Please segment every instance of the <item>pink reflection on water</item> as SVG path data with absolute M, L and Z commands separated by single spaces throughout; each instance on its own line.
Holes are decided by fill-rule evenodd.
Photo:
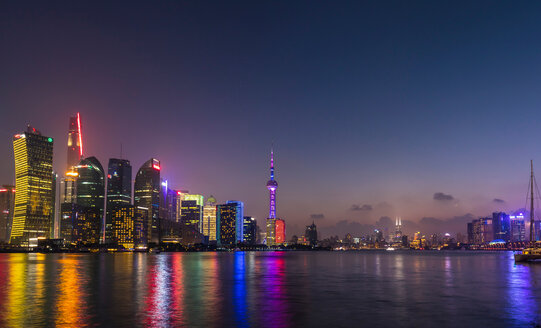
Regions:
M 170 315 L 169 310 L 169 305 L 171 296 L 168 281 L 170 277 L 170 272 L 168 260 L 168 257 L 164 255 L 156 255 L 147 276 L 148 293 L 146 299 L 145 318 L 145 326 L 150 327 L 165 327 L 169 326 Z
M 262 277 L 262 282 L 263 295 L 260 296 L 263 298 L 264 309 L 262 310 L 261 327 L 287 327 L 289 324 L 289 318 L 287 306 L 286 284 L 285 273 L 285 261 L 283 252 L 273 252 L 263 257 L 263 265 L 264 273 Z

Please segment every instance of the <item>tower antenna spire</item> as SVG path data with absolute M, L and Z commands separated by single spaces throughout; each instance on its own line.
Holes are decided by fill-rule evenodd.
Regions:
M 531 202 L 530 205 L 530 242 L 533 246 L 534 242 L 534 186 L 533 188 L 534 181 L 533 164 L 533 160 L 530 161 L 531 166 L 530 191 Z

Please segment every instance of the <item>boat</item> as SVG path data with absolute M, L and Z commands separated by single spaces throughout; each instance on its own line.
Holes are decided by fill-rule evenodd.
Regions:
M 535 180 L 533 172 L 533 161 L 531 161 L 531 173 L 529 190 L 530 192 L 530 246 L 525 248 L 519 253 L 514 254 L 515 263 L 520 262 L 529 262 L 534 261 L 541 260 L 541 248 L 537 247 L 534 236 L 534 188 Z
M 395 248 L 393 247 L 390 247 L 386 248 L 386 251 L 395 251 Z

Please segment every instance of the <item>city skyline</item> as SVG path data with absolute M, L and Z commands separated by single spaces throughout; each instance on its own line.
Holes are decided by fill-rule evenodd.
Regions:
M 465 223 L 496 211 L 510 212 L 523 207 L 529 159 L 539 168 L 541 158 L 534 150 L 541 135 L 534 129 L 540 103 L 535 89 L 539 82 L 535 55 L 539 49 L 532 32 L 540 28 L 535 14 L 539 4 L 510 5 L 499 3 L 487 10 L 482 2 L 446 7 L 421 2 L 415 9 L 397 4 L 350 4 L 338 8 L 315 2 L 310 12 L 293 5 L 289 15 L 276 6 L 240 2 L 219 5 L 228 15 L 213 13 L 202 5 L 166 3 L 148 9 L 137 3 L 128 9 L 120 4 L 108 4 L 102 11 L 76 3 L 51 12 L 34 3 L 33 16 L 21 15 L 19 4 L 3 4 L 7 27 L 0 37 L 11 51 L 1 54 L 3 76 L 9 82 L 1 92 L 0 153 L 7 159 L 0 163 L 1 184 L 14 184 L 11 137 L 29 122 L 62 145 L 66 140 L 66 117 L 81 112 L 85 156 L 96 156 L 103 165 L 111 158 L 127 158 L 136 170 L 150 157 L 159 158 L 171 187 L 217 196 L 220 202 L 236 198 L 245 201 L 246 211 L 262 222 L 267 215 L 268 193 L 261 189 L 269 144 L 275 143 L 281 177 L 280 213 L 288 222 L 288 232 L 299 234 L 314 219 L 323 236 L 376 223 L 382 217 L 402 216 L 405 232 L 415 223 L 421 230 L 435 220 L 457 220 L 463 232 Z M 54 147 L 54 170 L 65 173 L 66 154 L 63 148 Z M 135 38 L 131 31 L 142 21 L 144 33 Z M 198 24 L 188 17 L 204 17 Z M 490 19 L 505 14 L 506 21 Z M 218 34 L 223 41 L 211 42 Z M 324 32 L 333 26 L 333 35 Z M 509 133 L 497 133 L 499 127 Z

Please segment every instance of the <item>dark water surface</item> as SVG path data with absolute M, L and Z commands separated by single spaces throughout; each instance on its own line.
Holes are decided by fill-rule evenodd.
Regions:
M 510 252 L 392 252 L 275 252 L 116 254 L 0 254 L 0 327 L 93 327 L 97 326 L 112 327 L 234 327 L 393 327 L 533 327 L 540 323 L 541 295 L 541 264 L 515 265 Z

